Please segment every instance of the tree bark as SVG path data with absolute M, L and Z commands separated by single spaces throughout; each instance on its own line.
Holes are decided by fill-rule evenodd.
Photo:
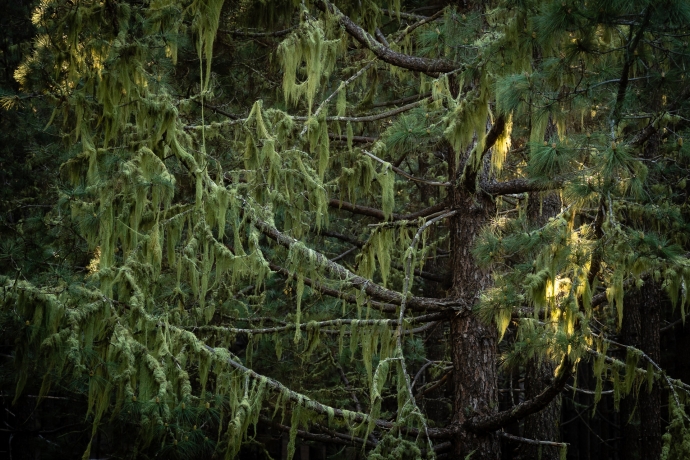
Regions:
M 524 428 L 524 437 L 530 439 L 554 441 L 558 441 L 560 430 L 561 397 L 559 394 L 546 408 L 538 413 L 530 415 L 525 419 Z M 548 359 L 539 362 L 534 358 L 527 362 L 525 373 L 525 400 L 533 399 L 550 384 L 556 369 L 556 363 Z M 554 217 L 560 210 L 561 204 L 558 194 L 550 193 L 542 198 L 539 193 L 532 193 L 528 199 L 527 213 L 530 223 L 535 226 L 543 226 L 550 217 Z M 523 444 L 520 450 L 520 458 L 527 459 L 557 460 L 560 456 L 560 451 L 557 447 Z
M 636 401 L 632 393 L 621 401 L 622 458 L 633 459 L 655 460 L 660 457 L 662 444 L 661 435 L 661 390 L 657 383 L 650 392 L 643 383 Z M 624 315 L 621 333 L 624 344 L 633 346 L 641 350 L 657 363 L 660 359 L 660 341 L 659 330 L 662 292 L 657 283 L 649 280 L 638 290 L 633 290 L 624 298 Z
M 622 437 L 621 452 L 624 458 L 634 459 L 655 460 L 660 458 L 662 445 L 661 434 L 661 391 L 659 385 L 654 385 L 650 392 L 644 383 L 637 398 L 632 393 L 621 402 L 621 425 Z M 624 344 L 632 346 L 646 353 L 648 357 L 659 364 L 661 358 L 660 347 L 660 329 L 662 302 L 662 291 L 659 284 L 649 277 L 639 290 L 634 288 L 628 289 L 624 298 L 623 321 L 621 331 L 621 337 Z M 658 154 L 662 136 L 657 132 L 649 137 L 642 149 L 643 156 L 648 159 L 653 158 Z M 657 87 L 650 96 L 651 104 L 655 111 L 661 112 L 663 107 L 661 93 Z M 628 75 L 624 73 L 619 90 L 616 110 L 621 103 L 621 93 Z M 645 26 L 644 23 L 634 40 L 639 40 Z M 648 9 L 645 19 L 645 25 L 650 14 Z M 634 43 L 631 48 L 636 47 L 638 43 Z
M 458 314 L 451 322 L 451 351 L 453 362 L 454 408 L 454 422 L 460 426 L 468 419 L 478 414 L 487 415 L 496 413 L 498 408 L 497 375 L 496 365 L 497 359 L 497 332 L 494 324 L 485 324 L 472 312 Z M 494 203 L 484 195 L 474 195 L 462 190 L 456 190 L 453 199 L 454 208 L 463 210 L 451 220 L 453 285 L 452 292 L 454 297 L 461 298 L 468 305 L 475 305 L 479 295 L 491 282 L 490 273 L 481 271 L 477 266 L 471 254 L 471 248 L 475 237 L 495 213 Z M 473 451 L 472 460 L 495 460 L 500 458 L 500 445 L 497 433 L 478 434 L 465 430 L 461 430 L 453 440 L 453 458 L 463 459 Z

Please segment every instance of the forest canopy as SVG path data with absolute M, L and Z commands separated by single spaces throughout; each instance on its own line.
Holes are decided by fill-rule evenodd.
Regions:
M 503 0 L 448 2 L 357 0 L 25 0 L 3 2 L 0 91 L 0 326 L 2 333 L 3 448 L 15 458 L 269 458 L 470 459 L 591 458 L 690 459 L 690 418 L 685 408 L 690 394 L 690 332 L 685 325 L 690 271 L 689 146 L 682 141 L 690 129 L 690 46 L 689 0 Z

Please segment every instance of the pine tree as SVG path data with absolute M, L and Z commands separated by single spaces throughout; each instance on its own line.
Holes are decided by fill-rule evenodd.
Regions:
M 60 131 L 65 159 L 53 184 L 59 196 L 40 196 L 51 210 L 44 220 L 67 218 L 76 237 L 57 231 L 50 243 L 37 239 L 36 247 L 70 255 L 71 273 L 52 276 L 39 264 L 1 278 L 3 325 L 18 332 L 13 354 L 17 372 L 17 398 L 40 372 L 39 399 L 67 384 L 85 399 L 90 429 L 84 459 L 100 446 L 99 433 L 136 432 L 124 445 L 102 447 L 124 457 L 232 458 L 255 444 L 263 425 L 288 432 L 287 456 L 293 458 L 298 438 L 354 445 L 372 459 L 417 458 L 499 459 L 501 428 L 538 414 L 557 398 L 577 369 L 590 365 L 596 378 L 595 402 L 610 388 L 615 402 L 664 387 L 668 392 L 671 419 L 660 456 L 682 459 L 689 420 L 684 409 L 688 384 L 670 378 L 644 344 L 619 342 L 629 296 L 662 288 L 684 319 L 689 280 L 687 170 L 690 157 L 683 143 L 690 93 L 684 85 L 690 5 L 686 0 L 464 2 L 458 5 L 385 2 L 168 0 L 134 1 L 42 0 L 31 17 L 38 31 L 32 51 L 13 74 L 25 95 L 38 95 L 54 108 L 47 124 Z M 552 377 L 537 394 L 504 411 L 498 410 L 499 373 L 523 369 L 542 365 Z M 450 381 L 449 415 L 425 410 L 424 395 Z M 446 336 L 445 355 L 427 361 L 426 338 L 439 329 Z M 559 196 L 549 219 L 534 218 L 534 204 Z M 554 439 L 518 439 L 522 443 L 568 447 Z

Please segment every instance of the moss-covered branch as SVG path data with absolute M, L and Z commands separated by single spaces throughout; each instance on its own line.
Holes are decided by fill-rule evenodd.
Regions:
M 407 104 L 403 106 L 383 112 L 368 115 L 356 116 L 327 116 L 325 121 L 340 122 L 372 122 L 395 116 L 417 107 L 427 101 L 427 99 L 421 99 L 421 100 Z M 296 121 L 308 121 L 311 117 L 301 116 L 293 116 L 292 118 Z
M 367 320 L 347 319 L 335 319 L 337 320 L 314 321 L 307 323 L 290 323 L 280 326 L 265 328 L 241 328 L 221 326 L 197 326 L 189 327 L 189 329 L 203 331 L 213 331 L 226 332 L 234 334 L 243 333 L 256 335 L 269 334 L 294 330 L 298 327 L 301 331 L 316 328 L 322 333 L 327 334 L 338 334 L 349 335 L 350 331 L 333 330 L 321 329 L 327 327 L 338 327 L 349 325 L 363 326 L 384 325 L 392 327 L 397 327 L 400 321 L 391 319 L 371 319 Z M 404 319 L 404 323 L 413 324 L 426 324 L 420 328 L 405 330 L 403 334 L 409 334 L 421 332 L 433 326 L 439 321 L 447 319 L 448 315 L 442 312 Z
M 563 181 L 557 179 L 548 183 L 535 182 L 527 179 L 513 179 L 508 181 L 498 182 L 485 182 L 480 184 L 481 190 L 491 195 L 497 196 L 514 194 L 552 190 L 558 189 L 563 186 Z
M 374 217 L 380 220 L 385 220 L 385 216 L 382 210 L 365 206 L 355 204 L 341 200 L 335 199 L 331 199 L 329 202 L 329 206 L 334 208 L 343 209 L 352 213 Z M 394 221 L 414 220 L 422 217 L 426 217 L 446 209 L 446 205 L 444 202 L 407 214 L 399 214 L 393 213 L 392 217 Z
M 413 181 L 422 183 L 427 185 L 436 186 L 447 187 L 451 185 L 450 182 L 444 181 L 446 182 L 431 181 L 426 179 L 418 178 L 406 172 L 400 168 L 393 165 L 391 165 L 391 169 L 400 175 L 404 177 Z M 364 153 L 368 156 L 376 161 L 386 165 L 386 162 L 369 152 L 365 150 Z
M 379 42 L 372 36 L 339 10 L 336 6 L 329 2 L 324 0 L 318 0 L 314 3 L 319 9 L 335 16 L 338 21 L 350 35 L 365 47 L 373 52 L 378 58 L 387 63 L 410 70 L 422 72 L 437 73 L 441 73 L 450 72 L 455 70 L 460 66 L 442 59 L 431 59 L 408 55 L 394 51 Z
M 310 249 L 303 245 L 297 245 L 298 241 L 280 232 L 275 227 L 255 217 L 252 221 L 262 233 L 286 248 L 295 248 L 314 260 L 316 264 L 335 277 L 365 291 L 370 296 L 381 301 L 400 305 L 403 300 L 401 293 L 384 288 L 370 280 L 354 274 L 344 267 L 336 263 L 330 261 L 323 255 Z M 464 310 L 468 308 L 463 301 L 456 299 L 440 299 L 420 297 L 411 297 L 405 301 L 410 310 L 442 311 L 450 308 L 458 310 Z
M 301 405 L 305 408 L 318 414 L 337 418 L 345 421 L 349 423 L 369 423 L 370 419 L 369 415 L 364 413 L 345 410 L 326 405 L 312 399 L 307 396 L 291 390 L 279 382 L 259 374 L 231 358 L 227 358 L 226 362 L 231 366 L 254 380 L 261 381 L 269 388 L 274 391 L 280 393 L 289 400 Z M 446 438 L 449 434 L 447 430 L 433 429 L 429 429 L 429 436 L 435 438 Z M 372 422 L 380 428 L 389 429 L 395 427 L 394 423 L 385 420 L 377 419 Z M 410 435 L 415 436 L 419 435 L 419 430 L 412 428 L 401 428 L 403 432 Z M 206 346 L 207 350 L 212 353 L 217 353 L 213 347 Z

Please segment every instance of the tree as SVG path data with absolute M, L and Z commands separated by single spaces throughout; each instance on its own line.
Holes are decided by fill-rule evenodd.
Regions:
M 688 420 L 683 407 L 689 385 L 669 377 L 647 345 L 657 334 L 629 344 L 616 337 L 625 319 L 623 306 L 641 290 L 647 294 L 663 289 L 684 318 L 690 272 L 688 246 L 687 148 L 683 144 L 689 93 L 684 84 L 690 4 L 686 1 L 575 1 L 465 2 L 461 5 L 363 2 L 224 2 L 217 0 L 131 2 L 44 0 L 31 17 L 38 30 L 32 54 L 13 72 L 23 91 L 55 107 L 48 125 L 59 125 L 65 144 L 77 151 L 62 164 L 47 222 L 68 215 L 79 240 L 58 233 L 50 244 L 80 265 L 49 278 L 39 264 L 2 278 L 4 327 L 16 330 L 17 399 L 36 372 L 43 373 L 38 398 L 66 382 L 85 399 L 91 429 L 85 459 L 104 434 L 135 427 L 137 436 L 124 446 L 102 446 L 123 456 L 235 457 L 266 425 L 289 431 L 288 456 L 295 454 L 296 437 L 358 446 L 372 458 L 420 458 L 442 453 L 451 458 L 496 459 L 501 455 L 500 429 L 530 416 L 553 419 L 552 403 L 578 369 L 593 365 L 595 404 L 609 385 L 615 402 L 663 386 L 670 394 L 671 419 L 661 456 L 681 459 Z M 528 377 L 546 373 L 552 377 L 525 400 L 503 411 L 498 409 L 499 373 L 526 368 Z M 424 410 L 424 396 L 449 381 L 449 417 Z M 438 328 L 448 334 L 443 354 L 427 360 L 425 338 Z M 520 442 L 567 447 L 555 440 L 517 438 Z M 663 302 L 645 306 L 659 319 Z

